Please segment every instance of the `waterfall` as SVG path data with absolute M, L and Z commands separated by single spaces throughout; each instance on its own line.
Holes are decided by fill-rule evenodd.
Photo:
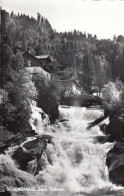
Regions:
M 87 130 L 87 126 L 88 122 L 94 120 L 101 115 L 102 115 L 102 111 L 96 110 L 88 110 L 85 108 L 78 108 L 74 107 L 66 108 L 59 107 L 61 117 L 68 119 L 68 121 L 54 125 L 54 129 L 56 130 L 55 135 L 56 137 L 54 142 L 56 145 L 56 153 L 53 158 L 54 164 L 53 166 L 48 165 L 47 169 L 47 173 L 41 174 L 46 176 L 46 183 L 48 187 L 49 182 L 53 186 L 57 187 L 59 186 L 63 187 L 70 192 L 92 191 L 92 190 L 96 189 L 100 189 L 107 186 L 112 186 L 108 179 L 108 174 L 107 169 L 105 165 L 105 157 L 107 152 L 111 148 L 112 144 L 108 143 L 102 144 L 96 143 L 94 138 L 99 135 L 103 135 L 98 126 L 91 129 L 92 130 Z
M 49 119 L 48 115 L 44 114 L 44 112 L 41 108 L 37 107 L 37 105 L 36 101 L 34 101 L 32 100 L 30 104 L 31 104 L 32 113 L 30 121 L 31 127 L 32 125 L 32 130 L 34 130 L 38 135 L 42 135 L 44 133 L 45 129 L 46 126 L 47 128 L 49 123 Z M 41 116 L 44 115 L 44 118 Z
M 105 163 L 105 159 L 107 152 L 112 148 L 113 144 L 108 142 L 103 144 L 98 143 L 95 138 L 96 136 L 103 135 L 98 126 L 94 127 L 90 130 L 87 130 L 88 123 L 94 120 L 102 115 L 103 111 L 98 109 L 94 110 L 78 107 L 59 107 L 60 119 L 67 119 L 68 121 L 61 122 L 57 121 L 54 125 L 49 125 L 48 118 L 44 123 L 41 117 L 41 112 L 43 112 L 41 109 L 36 107 L 36 103 L 32 102 L 32 112 L 31 122 L 33 127 L 38 134 L 41 135 L 44 133 L 52 136 L 54 145 L 50 144 L 52 143 L 47 144 L 47 147 L 42 156 L 41 161 L 43 165 L 43 170 L 39 172 L 39 174 L 35 176 L 33 181 L 33 175 L 28 173 L 27 178 L 25 181 L 29 187 L 28 179 L 30 178 L 30 187 L 34 186 L 36 191 L 32 195 L 53 196 L 76 196 L 80 195 L 85 196 L 89 195 L 92 196 L 108 196 L 110 195 L 123 196 L 124 192 L 123 188 L 115 186 L 109 181 L 108 176 L 108 171 Z M 26 177 L 25 172 L 21 171 L 22 173 L 22 182 Z M 12 166 L 10 165 L 9 171 L 15 167 L 14 163 L 12 161 Z M 20 171 L 16 168 L 15 172 L 19 171 L 19 179 L 20 177 Z M 31 195 L 31 192 L 26 192 L 26 195 Z M 52 164 L 49 163 L 48 156 L 51 161 Z M 37 123 L 35 125 L 35 119 L 37 119 Z M 108 119 L 104 121 L 108 124 Z M 7 155 L 4 155 L 4 160 Z M 7 163 L 8 158 L 7 156 L 6 163 Z M 18 174 L 16 174 L 16 175 L 18 180 Z M 46 128 L 46 123 L 48 128 L 50 129 Z

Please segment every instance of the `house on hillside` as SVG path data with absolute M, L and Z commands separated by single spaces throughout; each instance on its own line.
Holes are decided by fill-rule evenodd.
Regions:
M 82 91 L 82 87 L 81 86 L 76 80 L 72 79 L 68 80 L 59 80 L 59 82 L 65 89 L 65 95 L 70 94 L 68 93 L 78 94 L 76 95 L 81 95 Z
M 93 85 L 92 84 L 91 90 L 91 94 L 94 96 L 101 97 L 102 98 L 103 97 L 101 92 L 99 88 L 97 86 Z
M 22 49 L 18 47 L 16 47 L 16 50 L 20 50 L 23 51 L 24 62 L 25 64 L 25 68 L 29 73 L 33 75 L 38 73 L 42 73 L 46 78 L 50 80 L 50 69 L 47 68 L 47 64 L 51 62 L 51 58 L 50 60 L 48 55 L 44 56 L 43 61 L 42 62 L 41 56 L 35 56 L 31 54 L 30 53 L 30 52 L 25 51 Z

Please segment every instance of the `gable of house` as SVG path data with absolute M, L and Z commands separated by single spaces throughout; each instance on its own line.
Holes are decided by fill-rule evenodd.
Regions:
M 36 57 L 27 52 L 24 52 L 25 66 L 28 67 L 43 67 L 43 62 L 36 58 L 34 58 Z
M 24 52 L 23 53 L 25 68 L 30 74 L 34 74 L 41 73 L 48 79 L 50 79 L 50 70 L 47 69 L 43 62 L 31 54 L 18 47 L 15 48 Z
M 75 94 L 81 94 L 82 90 L 82 88 L 76 81 L 71 79 L 72 80 L 59 80 L 60 84 L 65 88 L 65 92 L 67 93 L 72 92 Z

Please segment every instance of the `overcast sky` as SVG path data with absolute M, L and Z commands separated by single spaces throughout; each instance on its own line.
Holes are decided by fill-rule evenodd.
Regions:
M 124 35 L 124 0 L 0 0 L 1 3 L 2 1 L 2 8 L 3 8 L 10 12 L 13 10 L 16 13 L 23 13 L 34 16 L 36 19 L 37 15 L 37 12 L 40 12 L 42 16 L 46 17 L 49 20 L 54 30 L 55 28 L 58 32 L 62 31 L 71 31 L 75 29 L 84 32 L 90 33 L 94 35 L 95 34 L 100 38 L 110 38 L 112 39 L 114 34 L 117 35 Z

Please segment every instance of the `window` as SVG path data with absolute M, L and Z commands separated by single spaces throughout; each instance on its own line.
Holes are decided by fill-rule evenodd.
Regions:
M 31 61 L 29 59 L 28 64 L 29 68 L 31 65 Z

